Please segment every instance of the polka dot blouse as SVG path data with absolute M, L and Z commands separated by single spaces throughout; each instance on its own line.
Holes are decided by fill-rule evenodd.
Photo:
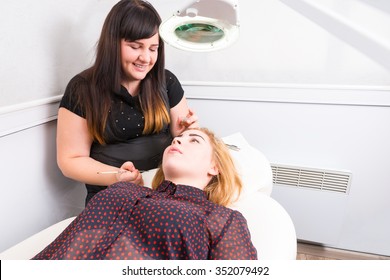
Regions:
M 32 259 L 131 259 L 135 260 L 152 259 L 158 260 L 177 259 L 239 259 L 250 260 L 257 259 L 257 253 L 251 241 L 245 218 L 238 212 L 208 201 L 206 195 L 202 190 L 187 185 L 177 185 L 165 180 L 156 190 L 124 182 L 117 183 L 98 193 L 90 202 L 83 212 L 49 245 Z

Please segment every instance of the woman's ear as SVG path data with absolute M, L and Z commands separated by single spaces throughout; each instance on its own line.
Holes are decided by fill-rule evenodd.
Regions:
M 208 173 L 213 176 L 217 175 L 219 174 L 219 170 L 216 164 L 213 162 L 210 168 Z

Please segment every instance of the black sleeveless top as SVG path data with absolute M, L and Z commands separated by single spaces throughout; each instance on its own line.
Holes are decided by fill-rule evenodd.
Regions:
M 132 97 L 126 89 L 122 86 L 120 92 L 115 92 L 113 96 L 111 109 L 108 118 L 105 133 L 107 144 L 101 145 L 97 142 L 92 143 L 90 154 L 91 158 L 112 166 L 119 167 L 126 161 L 132 161 L 137 169 L 142 170 L 147 170 L 155 168 L 161 163 L 163 151 L 171 142 L 172 138 L 167 124 L 160 133 L 155 134 L 143 135 L 142 132 L 144 128 L 144 117 L 138 102 L 138 97 Z M 88 81 L 81 74 L 77 74 L 68 84 L 65 93 L 61 101 L 60 106 L 65 108 L 82 117 L 85 118 L 85 113 L 80 106 L 77 106 L 75 96 L 88 89 Z M 169 71 L 165 69 L 167 94 L 165 97 L 170 108 L 174 107 L 180 102 L 184 95 L 184 91 L 176 76 Z M 105 187 L 86 184 L 87 193 L 86 203 L 98 192 L 106 188 Z

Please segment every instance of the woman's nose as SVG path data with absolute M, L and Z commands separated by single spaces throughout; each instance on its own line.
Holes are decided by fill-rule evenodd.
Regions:
M 175 138 L 173 140 L 173 144 L 179 144 L 180 146 L 181 142 L 179 139 Z
M 148 63 L 149 61 L 150 63 L 150 54 L 146 51 L 145 51 L 141 53 L 138 58 L 140 61 Z

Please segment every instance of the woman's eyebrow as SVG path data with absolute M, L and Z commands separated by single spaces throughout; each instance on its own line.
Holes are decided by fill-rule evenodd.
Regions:
M 195 134 L 189 134 L 189 136 L 194 136 L 202 138 L 206 143 L 206 141 L 201 135 Z
M 135 40 L 131 42 L 136 43 L 141 45 L 144 45 L 144 43 L 138 40 Z M 159 43 L 154 43 L 156 44 L 151 44 L 150 46 L 158 47 L 159 45 Z

